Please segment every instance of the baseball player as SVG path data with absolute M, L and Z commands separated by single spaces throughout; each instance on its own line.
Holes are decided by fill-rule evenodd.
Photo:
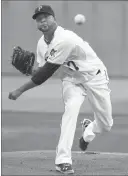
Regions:
M 63 96 L 65 109 L 64 113 L 62 117 L 61 128 L 61 132 L 59 141 L 58 145 L 56 149 L 56 157 L 55 162 L 56 170 L 62 173 L 67 174 L 74 173 L 74 170 L 72 168 L 72 162 L 71 151 L 76 127 L 77 119 L 81 106 L 86 96 L 87 96 L 91 106 L 94 113 L 94 122 L 84 118 L 83 125 L 83 132 L 82 136 L 79 141 L 79 145 L 81 150 L 85 151 L 88 145 L 95 137 L 97 133 L 101 133 L 105 131 L 110 131 L 113 124 L 111 103 L 110 96 L 110 90 L 108 86 L 109 79 L 107 74 L 107 70 L 102 61 L 98 57 L 89 44 L 72 31 L 63 28 L 57 24 L 54 12 L 51 7 L 46 5 L 42 5 L 36 9 L 34 14 L 32 18 L 36 21 L 37 27 L 43 34 L 39 40 L 37 46 L 37 61 L 39 64 L 39 68 L 29 81 L 19 88 L 14 91 L 9 93 L 9 99 L 16 100 L 21 94 L 30 89 L 40 85 L 46 81 L 49 78 L 58 70 L 61 81 L 62 79 L 63 92 Z

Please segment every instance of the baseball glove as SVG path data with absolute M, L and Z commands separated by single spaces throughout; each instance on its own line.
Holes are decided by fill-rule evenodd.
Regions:
M 35 54 L 32 52 L 30 52 L 21 48 L 21 47 L 18 46 L 13 48 L 13 53 L 11 57 L 12 59 L 12 65 L 23 74 L 25 74 L 27 76 L 31 75 L 32 73 L 35 60 Z

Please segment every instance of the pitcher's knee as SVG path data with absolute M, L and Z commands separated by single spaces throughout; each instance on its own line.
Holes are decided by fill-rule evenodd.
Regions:
M 103 130 L 106 132 L 109 132 L 111 130 L 112 126 L 104 126 Z
M 109 122 L 108 124 L 103 126 L 103 131 L 108 132 L 110 131 L 113 125 L 113 119 L 110 124 Z
M 75 99 L 71 99 L 67 104 L 66 102 L 66 108 L 76 110 L 74 109 L 79 109 L 81 106 L 83 102 L 84 101 L 82 101 L 78 99 L 79 100 Z

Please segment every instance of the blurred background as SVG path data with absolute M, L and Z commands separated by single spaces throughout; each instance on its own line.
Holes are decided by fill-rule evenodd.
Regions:
M 128 77 L 128 68 L 127 70 L 128 62 L 128 58 L 127 60 L 128 52 L 128 5 L 127 1 L 2 1 L 2 74 L 9 73 L 17 73 L 17 71 L 11 67 L 9 60 L 12 52 L 12 47 L 19 45 L 26 49 L 36 52 L 36 46 L 38 40 L 42 34 L 37 30 L 35 21 L 32 18 L 32 16 L 36 7 L 42 4 L 47 4 L 51 5 L 55 12 L 58 24 L 75 32 L 87 41 L 88 41 L 93 48 L 106 65 L 108 69 L 109 75 L 113 77 Z M 83 26 L 78 26 L 74 23 L 73 19 L 75 15 L 80 13 L 84 14 L 87 20 Z
M 128 58 L 128 1 L 51 1 L 6 1 L 2 1 L 2 70 L 2 117 L 3 151 L 35 149 L 41 149 L 45 146 L 47 150 L 49 145 L 46 140 L 45 144 L 40 143 L 43 135 L 47 138 L 48 133 L 44 132 L 51 130 L 48 137 L 52 139 L 51 133 L 59 136 L 59 131 L 55 130 L 59 128 L 59 125 L 64 108 L 62 98 L 62 94 L 61 82 L 54 77 L 41 86 L 24 93 L 17 101 L 10 101 L 8 98 L 8 93 L 21 85 L 31 78 L 23 76 L 11 65 L 10 57 L 12 54 L 12 48 L 18 45 L 25 49 L 36 53 L 36 46 L 38 41 L 42 34 L 37 30 L 36 23 L 32 18 L 35 8 L 43 4 L 47 4 L 51 6 L 55 12 L 58 24 L 75 32 L 90 44 L 94 50 L 107 67 L 110 80 L 110 87 L 112 91 L 111 95 L 113 110 L 113 116 L 115 120 L 115 128 L 111 136 L 104 140 L 104 145 L 100 146 L 98 142 L 94 142 L 91 149 L 97 149 L 101 151 L 115 151 L 115 147 L 117 151 L 128 152 L 128 149 L 126 141 L 126 136 L 128 133 Z M 76 135 L 80 135 L 80 130 L 79 121 L 87 114 L 91 114 L 92 118 L 92 112 L 87 100 L 85 100 L 80 112 L 80 116 L 78 123 Z M 80 27 L 76 25 L 73 20 L 76 14 L 83 14 L 86 18 L 86 23 Z M 115 144 L 111 146 L 105 145 L 109 142 L 115 140 Z M 42 132 L 42 126 L 39 126 L 45 124 L 47 128 Z M 74 148 L 76 151 L 78 145 L 74 142 Z M 120 147 L 117 143 L 124 144 Z M 53 126 L 53 119 L 56 120 Z M 57 143 L 58 138 L 55 137 Z

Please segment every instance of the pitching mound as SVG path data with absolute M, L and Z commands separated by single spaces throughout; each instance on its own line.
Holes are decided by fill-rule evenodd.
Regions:
M 27 152 L 3 152 L 2 155 L 2 174 L 5 175 L 62 175 L 55 171 L 54 161 L 55 157 L 55 151 L 31 151 Z M 126 175 L 128 176 L 128 154 L 126 153 L 110 153 L 90 152 L 84 152 L 86 153 L 80 152 L 73 152 L 72 157 L 73 155 L 73 167 L 75 171 L 75 175 L 105 175 Z

